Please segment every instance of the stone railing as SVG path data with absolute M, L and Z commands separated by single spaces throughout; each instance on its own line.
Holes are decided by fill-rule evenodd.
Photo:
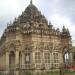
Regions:
M 0 71 L 11 70 L 25 70 L 23 69 L 27 70 L 25 69 L 31 69 L 31 64 L 27 64 L 29 65 L 19 65 L 11 66 L 3 65 L 5 66 L 0 66 Z

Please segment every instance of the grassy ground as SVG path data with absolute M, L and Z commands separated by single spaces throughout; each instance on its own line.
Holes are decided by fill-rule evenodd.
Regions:
M 41 73 L 39 74 L 39 73 L 35 75 L 59 75 L 61 74 L 58 72 L 52 72 L 50 73 Z M 66 72 L 62 75 L 75 75 L 75 72 Z M 30 73 L 32 74 L 27 73 L 29 74 L 22 74 L 25 75 L 33 75 L 35 74 Z M 0 72 L 0 75 L 4 75 L 5 74 L 1 74 Z
M 43 73 L 40 74 L 36 74 L 39 75 L 60 75 L 60 73 L 58 72 L 54 72 L 53 73 L 41 74 Z M 64 75 L 75 75 L 75 72 L 65 72 Z
M 65 72 L 64 75 L 75 75 L 75 72 Z M 60 73 L 49 73 L 46 75 L 60 75 Z
M 75 72 L 68 72 L 63 75 L 75 75 Z

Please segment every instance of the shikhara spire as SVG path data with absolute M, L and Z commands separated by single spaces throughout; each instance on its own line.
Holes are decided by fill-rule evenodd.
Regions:
M 30 4 L 32 4 L 32 0 L 30 2 Z

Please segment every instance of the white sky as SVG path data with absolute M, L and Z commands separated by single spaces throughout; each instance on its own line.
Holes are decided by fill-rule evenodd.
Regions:
M 57 27 L 61 29 L 59 30 L 61 30 L 64 24 L 65 26 L 65 27 L 69 28 L 72 38 L 72 40 L 75 40 L 75 0 L 33 0 L 33 4 L 43 13 L 41 14 L 44 14 L 48 20 L 49 22 L 50 20 L 56 29 Z M 29 5 L 30 1 L 31 0 L 0 0 L 0 36 L 1 36 L 3 32 L 6 27 L 8 22 L 10 22 L 10 20 L 13 21 L 15 17 L 18 17 L 22 12 L 22 10 L 23 12 L 28 5 Z

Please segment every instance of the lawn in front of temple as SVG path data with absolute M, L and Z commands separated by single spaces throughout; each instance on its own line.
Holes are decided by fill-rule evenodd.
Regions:
M 64 75 L 75 75 L 75 72 L 65 72 Z
M 63 74 L 58 73 L 60 72 L 50 72 L 52 73 L 48 73 L 44 74 L 45 73 L 37 74 L 38 75 L 75 75 L 75 72 L 66 72 Z
M 64 75 L 75 75 L 75 72 L 68 72 L 66 73 L 65 71 Z M 46 74 L 49 75 L 60 75 L 60 73 L 48 73 L 50 74 Z
M 38 74 L 28 73 L 22 75 L 75 75 L 75 71 L 71 72 L 64 72 L 64 74 L 60 74 L 59 72 L 55 72 L 43 73 L 36 73 Z M 4 74 L 0 73 L 0 75 L 7 75 L 5 74 Z

